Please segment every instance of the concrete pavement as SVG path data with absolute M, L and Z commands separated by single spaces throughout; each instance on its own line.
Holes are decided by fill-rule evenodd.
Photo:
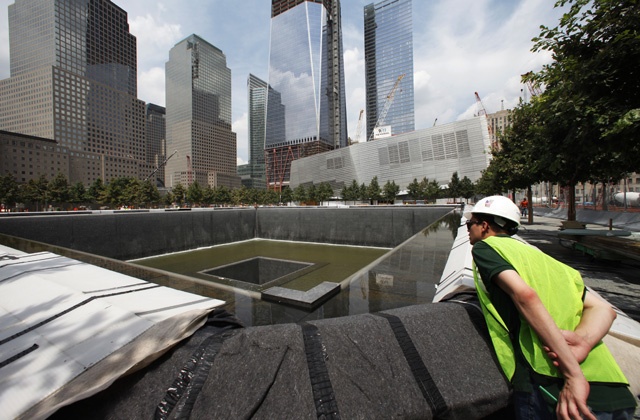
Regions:
M 528 242 L 555 258 L 576 269 L 581 273 L 586 285 L 593 289 L 610 302 L 635 320 L 640 321 L 640 260 L 622 255 L 621 260 L 610 260 L 600 259 L 576 249 L 574 241 L 557 236 L 561 231 L 562 219 L 551 217 L 539 216 L 534 213 L 533 224 L 528 224 L 526 219 L 522 218 L 522 226 L 518 234 Z M 615 252 L 615 248 L 624 245 L 640 245 L 640 233 L 634 231 L 630 236 L 617 238 L 615 243 L 609 245 L 611 250 Z M 607 225 L 587 223 L 587 229 L 602 230 L 609 230 Z

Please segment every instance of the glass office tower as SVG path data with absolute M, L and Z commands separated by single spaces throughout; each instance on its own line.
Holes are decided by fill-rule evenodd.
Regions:
M 252 74 L 250 74 L 247 81 L 248 101 L 248 116 L 249 162 L 252 165 L 264 164 L 264 147 L 266 123 L 266 111 L 268 88 L 268 84 L 264 81 Z
M 126 12 L 109 0 L 17 0 L 8 8 L 11 77 L 0 82 L 0 129 L 55 140 L 59 152 L 68 157 L 65 174 L 71 183 L 82 182 L 87 185 L 99 178 L 106 182 L 120 176 L 143 177 L 149 168 L 145 161 L 145 103 L 137 99 L 137 75 L 136 38 L 130 34 Z M 20 179 L 37 177 L 33 169 L 26 165 L 18 169 Z
M 236 167 L 236 134 L 231 131 L 232 120 L 231 97 L 231 71 L 227 66 L 225 53 L 196 35 L 191 35 L 178 43 L 170 50 L 169 60 L 166 64 L 166 104 L 167 150 L 179 152 L 167 162 L 165 173 L 165 185 L 172 188 L 179 183 L 186 187 L 197 181 L 201 185 L 236 187 L 241 186 Z
M 397 88 L 391 105 L 379 126 L 391 126 L 391 135 L 415 131 L 414 105 L 412 13 L 412 0 L 384 0 L 364 7 L 364 40 L 366 83 L 366 134 L 369 139 L 385 107 L 387 99 L 399 77 L 404 75 Z
M 267 127 L 265 135 L 265 148 L 267 171 L 267 180 L 270 188 L 280 189 L 288 183 L 291 159 L 347 146 L 346 111 L 339 0 L 292 1 L 288 0 L 272 0 L 272 13 L 269 68 L 269 85 L 274 91 L 268 95 L 267 114 Z
M 250 73 L 247 80 L 248 108 L 248 119 L 249 161 L 247 165 L 246 173 L 243 177 L 243 186 L 265 189 L 266 185 L 266 177 L 264 150 L 266 123 L 266 112 L 268 89 L 268 84 L 264 81 Z

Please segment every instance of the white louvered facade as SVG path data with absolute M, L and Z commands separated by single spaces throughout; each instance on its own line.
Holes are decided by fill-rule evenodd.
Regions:
M 330 183 L 337 195 L 344 185 L 350 185 L 354 179 L 359 184 L 369 184 L 373 177 L 378 177 L 378 183 L 382 186 L 388 181 L 394 181 L 403 191 L 415 178 L 419 181 L 425 177 L 429 180 L 436 180 L 441 186 L 449 183 L 454 172 L 458 172 L 460 179 L 466 176 L 474 183 L 481 175 L 481 171 L 487 168 L 490 160 L 490 140 L 486 117 L 482 116 L 455 122 L 359 144 L 292 161 L 291 174 L 291 189 L 301 185 L 318 184 L 324 182 Z

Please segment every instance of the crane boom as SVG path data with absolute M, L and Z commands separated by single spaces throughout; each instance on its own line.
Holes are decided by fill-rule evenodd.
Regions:
M 172 154 L 163 161 L 155 170 L 144 179 L 145 182 L 150 178 L 162 167 L 174 156 L 174 155 L 179 152 L 176 149 Z
M 358 123 L 357 126 L 355 139 L 355 143 L 358 143 L 360 138 L 362 128 L 362 124 L 363 118 L 364 109 L 361 109 L 359 115 Z
M 376 128 L 383 124 L 384 120 L 389 109 L 394 100 L 395 94 L 399 85 L 403 78 L 404 78 L 405 74 L 401 74 L 397 79 L 394 85 L 388 95 L 387 95 L 385 103 L 382 111 L 379 115 L 379 117 L 374 127 L 368 140 L 370 141 L 373 140 L 375 129 Z
M 523 74 L 522 77 L 526 84 L 528 89 L 530 92 L 532 97 L 540 95 L 542 92 L 542 90 L 539 85 L 532 80 L 533 71 L 532 73 L 530 70 L 530 72 Z
M 486 109 L 485 108 L 482 102 L 478 93 L 479 92 L 475 92 L 474 91 L 477 105 L 477 116 L 487 115 Z
M 477 104 L 477 116 L 484 116 L 487 120 L 488 131 L 490 139 L 493 139 L 494 135 L 494 129 L 493 125 L 479 96 L 478 92 L 474 92 Z

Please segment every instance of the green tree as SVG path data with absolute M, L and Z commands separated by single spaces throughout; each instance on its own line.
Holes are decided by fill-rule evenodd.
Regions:
M 173 187 L 171 191 L 173 200 L 172 203 L 175 202 L 178 206 L 182 206 L 183 205 L 185 201 L 186 191 L 185 187 L 180 183 L 179 183 Z
M 69 202 L 75 205 L 89 201 L 87 198 L 87 192 L 85 187 L 82 182 L 78 182 L 69 188 Z
M 457 171 L 452 174 L 452 177 L 448 185 L 448 196 L 454 200 L 454 203 L 457 199 L 457 198 L 461 197 L 461 182 Z
M 485 170 L 481 171 L 481 177 L 476 181 L 475 186 L 475 194 L 483 196 L 500 195 L 503 190 L 500 184 L 500 180 L 496 174 L 496 169 L 492 161 L 488 167 Z
M 148 180 L 140 182 L 139 187 L 139 196 L 138 201 L 141 207 L 152 207 L 160 201 L 160 194 L 156 185 L 151 182 L 151 180 Z
M 175 198 L 173 193 L 171 191 L 167 191 L 165 195 L 164 196 L 163 201 L 166 206 L 170 206 L 175 202 Z
M 86 193 L 88 202 L 89 201 L 95 202 L 99 204 L 106 204 L 108 201 L 106 195 L 106 187 L 103 182 L 102 179 L 98 178 L 90 185 Z
M 216 186 L 214 189 L 214 204 L 223 205 L 232 203 L 231 191 L 228 187 L 224 186 Z
M 420 182 L 417 181 L 417 178 L 413 178 L 415 179 L 407 186 L 407 190 L 408 196 L 415 200 L 422 199 L 424 196 L 424 191 L 422 186 Z
M 367 185 L 366 186 L 364 182 L 359 186 L 358 190 L 358 194 L 357 196 L 359 201 L 369 201 L 370 199 L 369 193 Z
M 637 167 L 636 159 L 640 148 L 640 80 L 637 76 L 637 64 L 640 60 L 640 40 L 638 36 L 638 5 L 636 1 L 586 0 L 562 0 L 556 3 L 556 7 L 570 5 L 570 9 L 562 17 L 558 26 L 552 28 L 542 27 L 540 36 L 534 39 L 533 52 L 549 51 L 555 60 L 539 72 L 529 74 L 526 81 L 546 87 L 544 91 L 533 103 L 538 114 L 541 136 L 537 138 L 540 148 L 547 152 L 536 156 L 544 172 L 544 180 L 554 182 L 569 187 L 568 208 L 568 220 L 575 220 L 575 183 L 597 177 L 619 179 L 622 173 L 635 171 Z
M 387 181 L 384 186 L 383 189 L 382 196 L 384 200 L 390 203 L 393 203 L 400 190 L 399 186 L 394 182 L 396 181 Z
M 202 200 L 203 204 L 208 205 L 214 204 L 215 200 L 215 193 L 213 188 L 209 185 L 207 185 L 203 190 L 203 195 Z
M 193 205 L 199 205 L 202 203 L 204 196 L 204 192 L 202 188 L 198 182 L 194 181 L 187 189 L 186 194 L 186 200 Z
M 344 186 L 341 192 L 341 197 L 345 202 L 350 201 L 355 201 L 359 199 L 359 193 L 360 195 L 359 188 L 360 188 L 355 178 L 350 185 Z
M 43 173 L 37 180 L 31 179 L 29 180 L 23 190 L 23 196 L 26 202 L 36 204 L 36 211 L 41 210 L 45 210 L 48 204 L 50 195 L 49 190 L 49 183 L 45 175 Z
M 293 201 L 300 203 L 298 204 L 302 204 L 306 202 L 308 198 L 306 188 L 302 185 L 298 185 L 293 191 Z
M 292 202 L 293 200 L 293 191 L 289 188 L 287 187 L 282 189 L 280 197 L 280 201 L 287 204 Z
M 60 172 L 49 182 L 48 189 L 50 196 L 49 198 L 51 202 L 59 205 L 63 205 L 64 203 L 68 202 L 70 196 L 69 191 L 69 187 L 67 179 L 65 175 Z
M 321 205 L 323 201 L 327 201 L 332 197 L 334 193 L 332 188 L 330 184 L 327 182 L 322 182 L 318 187 L 317 191 L 317 195 L 318 199 L 320 202 Z
M 437 198 L 439 198 L 441 191 L 439 183 L 435 180 L 429 181 L 425 176 L 421 182 L 421 187 L 425 198 L 431 202 L 435 203 Z
M 272 189 L 264 190 L 261 189 L 260 191 L 263 197 L 262 202 L 264 204 L 271 205 L 278 204 L 280 201 L 280 197 L 279 193 Z
M 0 177 L 0 203 L 3 207 L 11 209 L 16 205 L 20 198 L 20 190 L 17 182 L 12 174 L 8 173 Z
M 241 188 L 236 188 L 232 189 L 230 193 L 231 199 L 231 203 L 235 205 L 241 205 L 249 203 L 253 204 L 253 203 L 246 187 L 242 186 Z
M 318 197 L 318 191 L 317 187 L 313 184 L 311 184 L 307 189 L 307 200 L 311 203 L 316 204 L 320 201 Z
M 460 182 L 460 194 L 468 203 L 468 201 L 474 194 L 474 185 L 472 181 L 466 176 L 464 176 Z
M 369 186 L 367 188 L 367 192 L 368 198 L 373 202 L 371 203 L 376 202 L 381 200 L 382 198 L 382 190 L 379 184 L 377 176 L 374 176 L 370 182 Z
M 123 200 L 131 207 L 138 208 L 142 202 L 141 197 L 141 181 L 136 178 L 130 177 L 125 177 L 123 181 L 125 186 Z

